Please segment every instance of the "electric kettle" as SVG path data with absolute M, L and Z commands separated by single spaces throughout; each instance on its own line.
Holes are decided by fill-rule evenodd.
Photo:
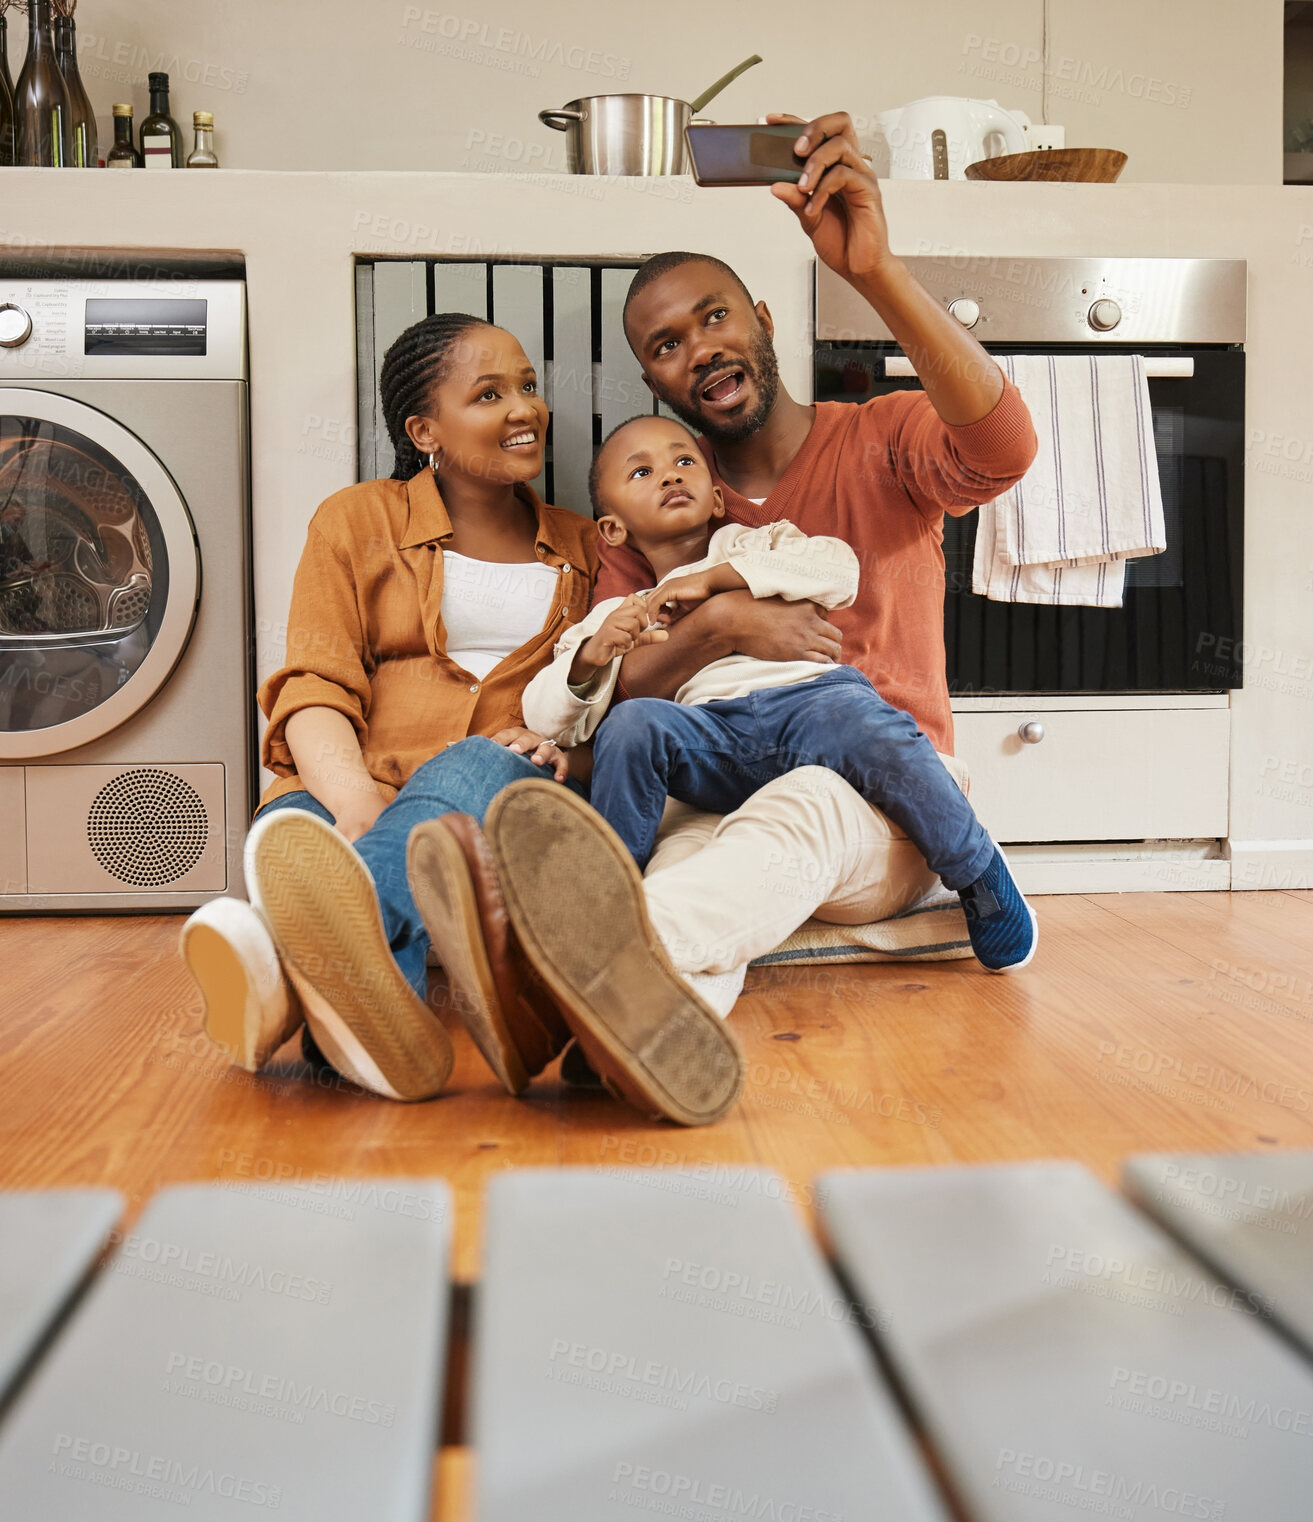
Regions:
M 897 179 L 964 179 L 966 166 L 982 159 L 1027 151 L 1030 119 L 1024 112 L 1004 109 L 996 101 L 938 96 L 916 100 L 902 107 L 878 113 L 875 119 L 889 151 L 887 177 Z

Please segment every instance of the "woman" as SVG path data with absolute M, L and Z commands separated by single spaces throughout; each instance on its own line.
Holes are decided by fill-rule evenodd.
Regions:
M 285 664 L 259 691 L 267 721 L 262 760 L 274 777 L 245 846 L 249 903 L 217 899 L 196 912 L 182 928 L 181 950 L 204 998 L 208 1034 L 253 1072 L 302 1024 L 331 1064 L 363 1086 L 396 1099 L 424 1099 L 440 1091 L 453 1063 L 447 1032 L 424 1003 L 428 938 L 407 883 L 406 849 L 412 827 L 450 811 L 481 819 L 492 797 L 514 779 L 544 775 L 540 762 L 509 748 L 520 731 L 519 699 L 528 680 L 549 661 L 560 629 L 584 617 L 597 564 L 592 521 L 542 503 L 529 484 L 541 471 L 548 415 L 532 366 L 512 334 L 467 314 L 438 314 L 409 327 L 387 351 L 380 376 L 382 406 L 396 461 L 391 478 L 352 485 L 324 502 L 313 517 L 294 583 Z M 553 1026 L 547 1061 L 569 1036 L 546 1003 L 540 1017 Z M 578 787 L 556 752 L 556 780 Z

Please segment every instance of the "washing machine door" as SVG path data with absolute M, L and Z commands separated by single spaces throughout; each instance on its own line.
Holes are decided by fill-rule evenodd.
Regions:
M 184 501 L 161 462 L 136 436 L 103 412 L 75 400 L 36 389 L 0 387 L 0 760 L 36 759 L 91 743 L 122 725 L 162 688 L 186 646 L 195 617 L 200 581 L 197 541 Z

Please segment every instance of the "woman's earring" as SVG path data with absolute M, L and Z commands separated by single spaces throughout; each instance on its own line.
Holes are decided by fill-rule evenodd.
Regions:
M 431 471 L 436 473 L 437 465 L 438 452 L 430 452 L 428 455 L 428 464 Z

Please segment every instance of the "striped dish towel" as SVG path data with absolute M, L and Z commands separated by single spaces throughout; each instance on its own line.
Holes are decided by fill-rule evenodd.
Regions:
M 1000 356 L 997 361 L 1018 388 L 1031 413 L 1039 443 L 1037 457 L 1020 484 L 979 509 L 972 591 L 996 601 L 1120 608 L 1123 604 L 1124 560 L 1161 553 L 1166 547 L 1166 533 L 1144 359 L 1139 355 Z

